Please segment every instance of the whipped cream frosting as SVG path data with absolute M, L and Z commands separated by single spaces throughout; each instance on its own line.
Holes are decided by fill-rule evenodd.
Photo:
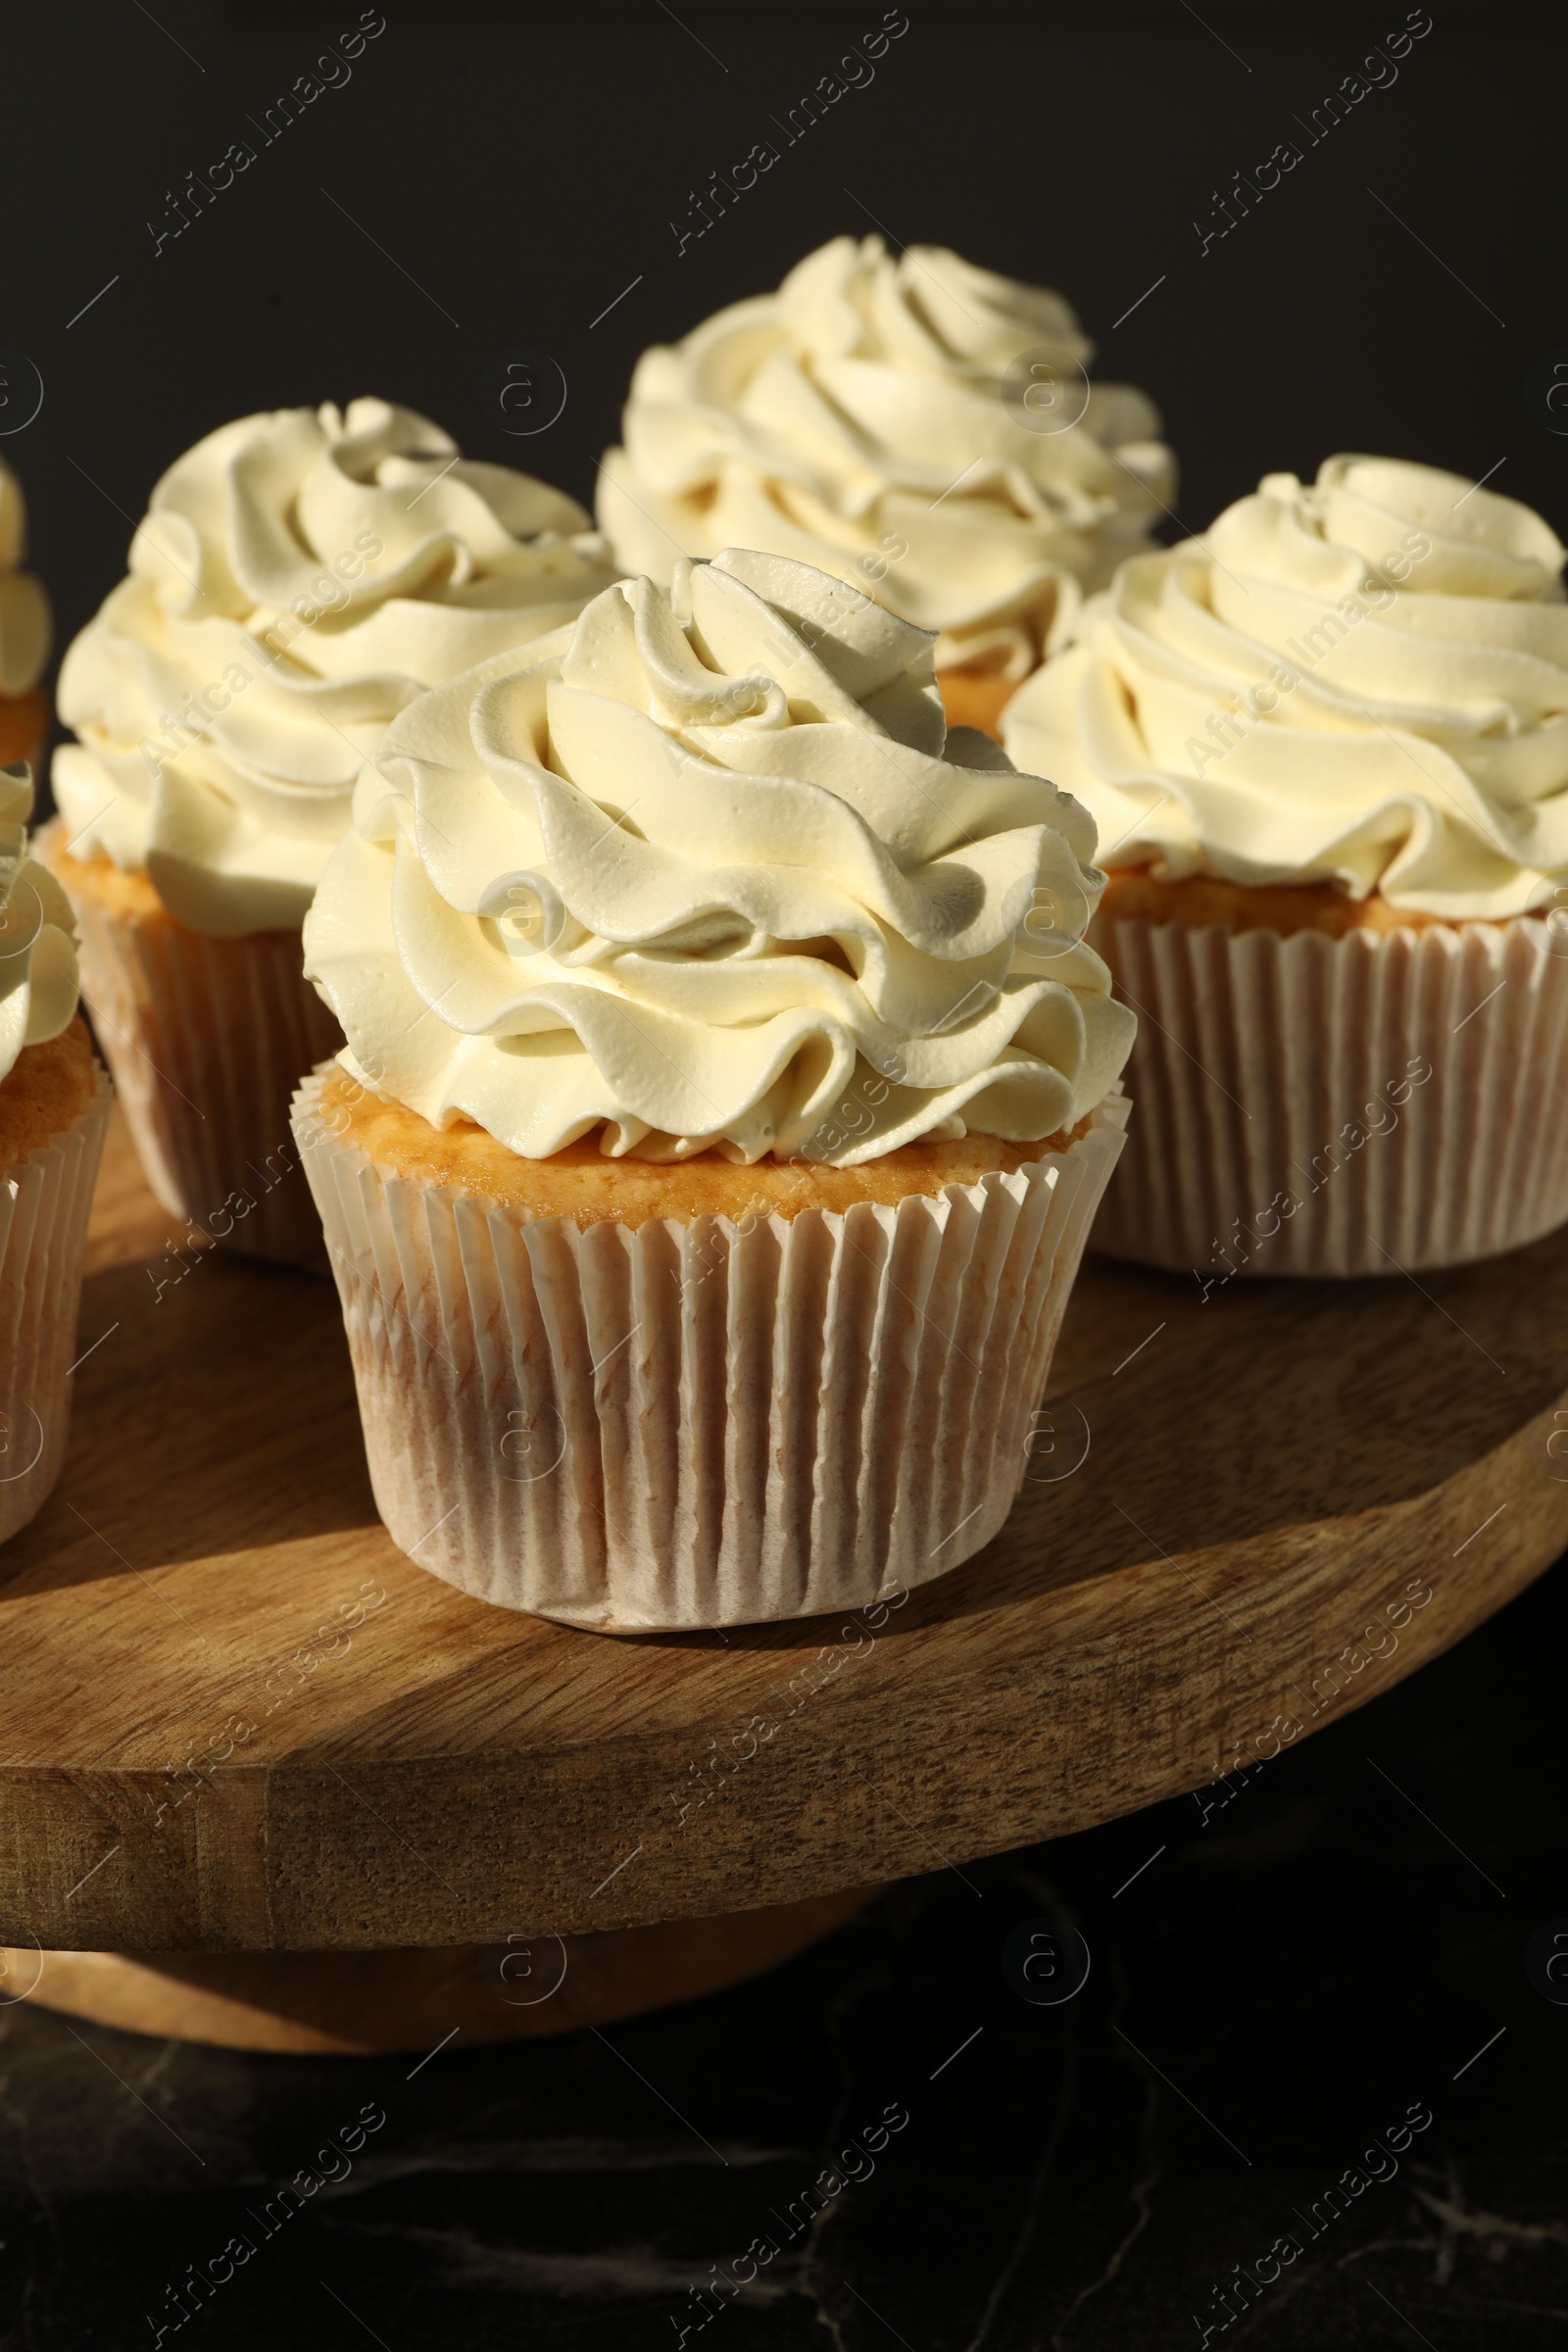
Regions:
M 12 471 L 0 461 L 0 696 L 16 699 L 36 686 L 50 651 L 52 628 L 50 607 L 43 586 L 33 574 L 20 568 L 25 552 L 25 507 L 21 487 Z
M 129 572 L 68 651 L 59 685 L 60 713 L 81 740 L 55 755 L 54 790 L 76 853 L 147 872 L 176 918 L 204 933 L 231 936 L 300 924 L 332 845 L 349 821 L 354 784 L 391 719 L 428 686 L 560 628 L 616 574 L 586 514 L 571 499 L 511 468 L 461 459 L 450 436 L 413 412 L 376 399 L 249 416 L 209 434 L 163 475 L 131 545 Z
M 893 258 L 877 236 L 836 238 L 796 266 L 776 292 L 728 307 L 671 347 L 653 347 L 638 363 L 623 418 L 624 446 L 606 455 L 597 512 L 624 569 L 667 583 L 678 556 L 710 558 L 725 547 L 752 547 L 798 559 L 850 580 L 915 624 L 938 631 L 937 663 L 990 665 L 1021 678 L 1061 636 L 1085 588 L 1102 586 L 1174 496 L 1174 466 L 1153 405 L 1131 387 L 1094 385 L 1080 418 L 1057 431 L 1031 430 L 1004 398 L 1007 368 L 1024 354 L 1049 353 L 1058 368 L 1060 415 L 1077 408 L 1093 348 L 1063 298 L 974 267 L 944 248 L 915 246 Z
M 24 1048 L 55 1039 L 70 1025 L 78 1005 L 78 977 L 75 923 L 68 898 L 50 871 L 27 855 L 27 825 L 34 800 L 31 770 L 24 762 L 0 767 L 0 1084 L 10 1075 Z
M 504 656 L 428 694 L 400 715 L 355 793 L 355 823 L 333 852 L 305 929 L 306 970 L 345 1029 L 349 1070 L 440 1127 L 465 1114 L 520 1156 L 542 1158 L 595 1129 L 604 1153 L 675 1160 L 711 1148 L 734 1161 L 796 1155 L 851 1166 L 923 1136 L 1040 1140 L 1077 1121 L 1112 1088 L 1132 1044 L 1133 1016 L 1110 999 L 1107 967 L 1080 937 L 1102 889 L 1093 825 L 1076 803 L 968 729 L 947 734 L 928 635 L 814 569 L 767 555 L 727 551 L 710 564 L 680 563 L 668 593 L 645 578 L 616 584 L 586 607 L 564 648 L 527 662 Z
M 1333 881 L 1357 900 L 1377 891 L 1394 906 L 1456 919 L 1508 916 L 1549 904 L 1568 872 L 1568 609 L 1560 576 L 1565 550 L 1544 520 L 1526 506 L 1439 468 L 1358 455 L 1328 459 L 1311 486 L 1281 472 L 1227 510 L 1201 538 L 1127 562 L 1109 590 L 1085 607 L 1073 644 L 1015 696 L 1004 715 L 1004 737 L 1014 760 L 1052 775 L 1092 809 L 1109 866 L 1150 865 L 1168 878 L 1204 870 L 1247 884 Z

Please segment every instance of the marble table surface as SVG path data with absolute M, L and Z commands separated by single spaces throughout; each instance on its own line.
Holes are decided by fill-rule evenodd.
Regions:
M 1525 1948 L 1544 1925 L 1568 1927 L 1562 1667 L 1568 1623 L 1568 1562 L 1457 1650 L 1353 1716 L 1233 1782 L 1058 1843 L 948 1869 L 891 1890 L 853 1924 L 770 1977 L 681 2010 L 540 2044 L 371 2061 L 256 2057 L 119 2034 L 20 2003 L 0 2010 L 0 2345 L 8 2352 L 184 2345 L 385 2351 L 702 2352 L 1151 2352 L 1219 2342 L 1275 2348 L 1541 2352 L 1568 2344 L 1568 2007 Z M 1074 1921 L 1090 1948 L 1088 1981 L 1052 2004 L 1002 1956 L 1021 1925 Z M 303 2204 L 278 2192 L 304 2167 L 330 2178 Z

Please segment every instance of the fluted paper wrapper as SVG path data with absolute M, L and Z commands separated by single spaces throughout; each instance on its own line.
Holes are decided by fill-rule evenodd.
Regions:
M 1107 1100 L 1082 1138 L 1021 1171 L 899 1203 L 734 1222 L 718 1216 L 628 1226 L 530 1220 L 480 1196 L 418 1182 L 380 1168 L 333 1134 L 318 1108 L 321 1073 L 296 1097 L 295 1127 L 340 1290 L 376 1501 L 394 1541 L 416 1561 L 477 1597 L 585 1627 L 626 1633 L 787 1619 L 855 1604 L 936 1578 L 983 1546 L 1005 1520 L 1025 1466 L 1025 1446 L 1092 1216 L 1121 1146 L 1127 1102 Z
M 1541 919 L 1346 935 L 1228 931 L 1137 919 L 1098 920 L 1089 937 L 1111 966 L 1116 994 L 1139 1013 L 1139 1032 L 1126 1076 L 1140 1114 L 1095 1228 L 1097 1250 L 1219 1280 L 1236 1275 L 1359 1276 L 1455 1264 L 1522 1246 L 1568 1219 L 1568 963 Z
M 98 1068 L 94 1101 L 74 1123 L 0 1176 L 0 1543 L 31 1519 L 52 1490 L 66 1456 L 70 1421 L 70 1373 L 77 1353 L 77 1324 L 87 1222 L 112 1103 L 109 1080 Z
M 73 902 L 78 924 L 83 992 L 150 1185 L 166 1209 L 246 1254 L 296 1264 L 320 1263 L 320 1228 L 289 1136 L 289 1105 L 302 1075 L 342 1045 L 342 1030 L 303 976 L 300 934 L 271 931 L 235 939 L 207 937 L 170 920 L 139 922 L 79 894 Z

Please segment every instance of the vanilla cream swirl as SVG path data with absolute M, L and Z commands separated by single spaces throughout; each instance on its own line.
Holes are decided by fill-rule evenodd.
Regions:
M 173 914 L 196 930 L 226 936 L 299 925 L 332 845 L 349 820 L 354 783 L 389 721 L 427 686 L 561 627 L 615 575 L 583 511 L 564 495 L 507 467 L 462 460 L 447 434 L 409 410 L 368 399 L 247 416 L 209 434 L 162 477 L 130 548 L 130 572 L 69 650 L 60 680 L 61 714 L 81 739 L 55 757 L 54 790 L 77 854 L 146 870 Z
M 649 349 L 638 364 L 623 419 L 625 447 L 609 452 L 601 475 L 598 514 L 624 569 L 667 582 L 677 556 L 710 557 L 728 545 L 769 550 L 847 578 L 915 624 L 939 631 L 938 664 L 980 663 L 1021 678 L 1061 635 L 1084 588 L 1102 586 L 1173 497 L 1174 470 L 1153 405 L 1130 387 L 1096 385 L 1079 419 L 1055 431 L 1034 430 L 1003 397 L 1008 365 L 1032 352 L 1049 355 L 1059 415 L 1078 407 L 1092 347 L 1063 298 L 973 267 L 943 247 L 912 247 L 893 259 L 875 236 L 836 238 L 796 266 L 776 292 L 728 307 L 673 346 Z
M 400 716 L 356 792 L 355 824 L 332 855 L 305 931 L 306 970 L 346 1030 L 349 1070 L 439 1127 L 464 1114 L 521 1156 L 544 1157 L 594 1129 L 605 1154 L 675 1160 L 711 1148 L 734 1161 L 796 1154 L 849 1166 L 924 1136 L 1042 1140 L 1084 1116 L 1113 1085 L 1131 1045 L 1133 1017 L 1110 1000 L 1107 968 L 1080 938 L 1101 889 L 1092 824 L 1074 802 L 967 730 L 947 739 L 929 637 L 816 570 L 766 555 L 726 551 L 713 564 L 680 564 L 668 594 L 645 578 L 616 584 L 585 609 L 565 649 L 525 664 L 505 656 L 432 692 Z
M 56 1038 L 69 1026 L 77 1009 L 78 980 L 75 923 L 68 899 L 50 872 L 27 855 L 26 825 L 34 804 L 31 771 L 24 762 L 0 768 L 0 1084 L 9 1076 L 24 1049 Z
M 1560 576 L 1565 549 L 1530 508 L 1454 474 L 1415 464 L 1343 455 L 1324 462 L 1313 486 L 1279 473 L 1225 512 L 1202 538 L 1127 563 L 1109 591 L 1085 609 L 1076 642 L 1012 700 L 1003 721 L 1011 756 L 1052 775 L 1092 808 L 1109 865 L 1150 865 L 1171 877 L 1202 869 L 1249 885 L 1333 881 L 1356 899 L 1378 891 L 1394 906 L 1455 919 L 1510 916 L 1549 904 L 1568 872 L 1568 609 Z
M 22 491 L 14 474 L 0 462 L 0 696 L 17 699 L 37 684 L 49 653 L 52 631 L 49 602 L 40 581 L 32 574 L 20 568 L 25 550 L 25 509 Z

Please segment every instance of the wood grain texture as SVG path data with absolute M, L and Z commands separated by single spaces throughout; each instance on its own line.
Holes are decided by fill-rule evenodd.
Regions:
M 1073 1298 L 1054 1372 L 1051 1416 L 1008 1527 L 986 1551 L 890 1615 L 622 1642 L 595 1638 L 467 1600 L 398 1554 L 373 1515 L 334 1293 L 311 1277 L 190 1250 L 180 1260 L 117 1131 L 96 1210 L 72 1450 L 56 1495 L 0 1557 L 0 1941 L 43 1947 L 227 1951 L 493 1943 L 535 1929 L 566 1934 L 764 1906 L 877 1882 L 1079 1828 L 1206 1782 L 1287 1716 L 1302 1737 L 1458 1640 L 1564 1547 L 1568 1400 L 1568 1234 L 1492 1263 L 1408 1282 L 1232 1285 L 1200 1302 L 1196 1284 L 1090 1260 Z
M 124 2031 L 258 2050 L 316 2054 L 432 2051 L 462 2034 L 462 2046 L 547 2036 L 612 2023 L 707 1995 L 778 1966 L 862 1909 L 875 1889 L 851 1889 L 727 1917 L 690 1918 L 583 1936 L 518 1937 L 506 1944 L 404 1950 L 169 1954 L 0 1949 L 0 1984 L 11 1999 L 26 1999 Z

